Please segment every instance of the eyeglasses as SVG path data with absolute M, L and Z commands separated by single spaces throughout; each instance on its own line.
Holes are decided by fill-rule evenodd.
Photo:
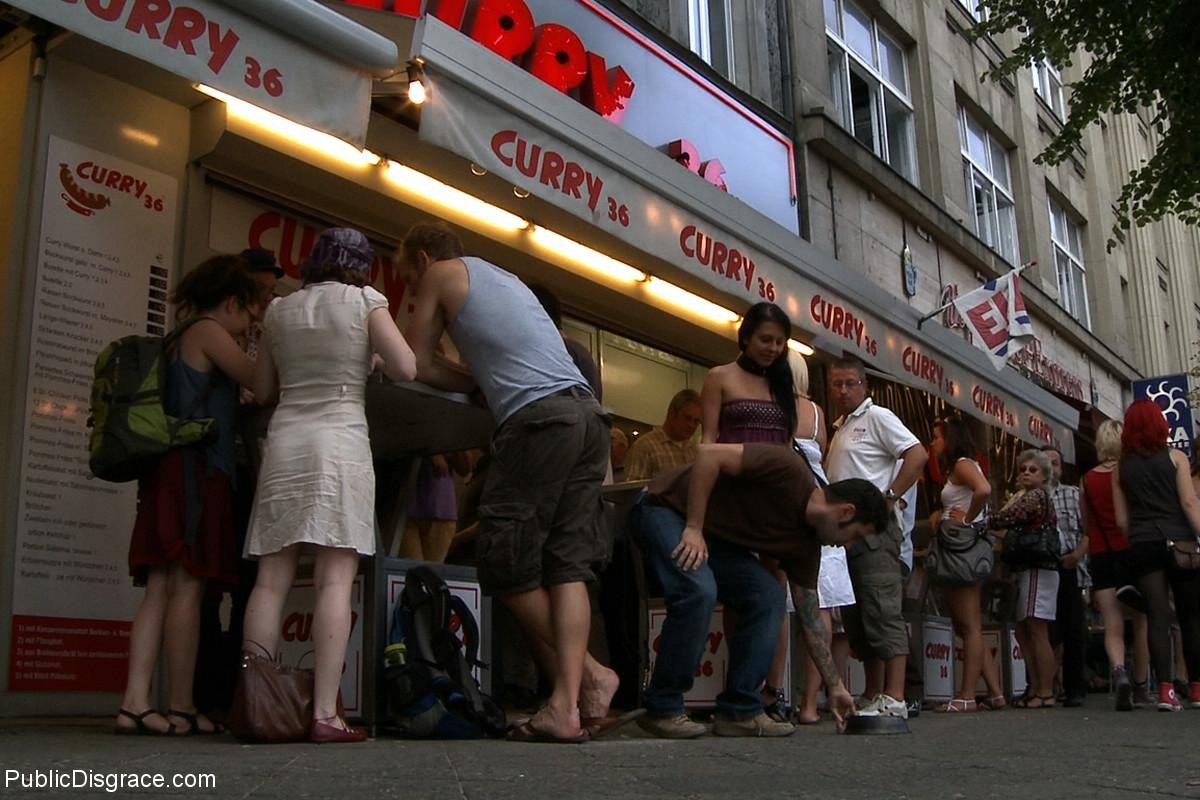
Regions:
M 1027 464 L 1029 465 L 1024 465 L 1018 468 L 1018 473 L 1040 473 L 1041 469 L 1037 465 Z
M 830 385 L 834 390 L 853 388 L 863 384 L 865 382 L 861 379 L 854 379 L 856 380 L 838 381 L 833 381 Z

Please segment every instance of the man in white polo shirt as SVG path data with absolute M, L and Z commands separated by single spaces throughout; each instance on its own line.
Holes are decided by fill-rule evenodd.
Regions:
M 840 418 L 833 423 L 836 431 L 829 448 L 827 463 L 828 478 L 834 482 L 851 478 L 863 478 L 884 492 L 890 514 L 889 530 L 866 536 L 847 549 L 848 565 L 858 605 L 846 609 L 843 617 L 853 649 L 863 658 L 866 674 L 866 691 L 863 696 L 871 699 L 858 714 L 908 717 L 904 698 L 904 682 L 909 643 L 902 612 L 903 586 L 902 546 L 906 535 L 904 528 L 905 495 L 915 484 L 929 456 L 919 441 L 891 411 L 875 404 L 867 395 L 865 365 L 855 357 L 836 360 L 830 371 L 830 384 Z

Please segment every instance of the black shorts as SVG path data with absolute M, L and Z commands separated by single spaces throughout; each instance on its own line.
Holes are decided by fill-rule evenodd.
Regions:
M 1160 541 L 1132 543 L 1125 553 L 1126 564 L 1130 577 L 1136 579 L 1155 572 L 1168 570 L 1172 562 L 1171 556 L 1165 539 Z
M 1128 550 L 1102 552 L 1089 556 L 1088 567 L 1091 577 L 1093 590 L 1117 589 L 1132 582 L 1132 576 L 1129 569 L 1127 556 Z

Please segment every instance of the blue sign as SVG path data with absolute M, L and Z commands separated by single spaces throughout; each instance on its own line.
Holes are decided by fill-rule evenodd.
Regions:
M 1170 429 L 1168 442 L 1171 446 L 1181 450 L 1190 457 L 1194 435 L 1193 413 L 1189 400 L 1189 379 L 1187 374 L 1178 374 L 1133 381 L 1133 393 L 1135 399 L 1146 398 L 1153 400 L 1163 412 Z

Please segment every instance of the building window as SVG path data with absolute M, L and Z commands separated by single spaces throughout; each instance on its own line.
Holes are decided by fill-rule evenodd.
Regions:
M 914 119 L 905 49 L 900 43 L 880 29 L 876 21 L 848 0 L 824 0 L 831 92 L 840 123 L 860 142 L 910 181 L 916 180 Z
M 1047 60 L 1035 62 L 1031 65 L 1033 81 L 1035 92 L 1048 105 L 1059 120 L 1065 119 L 1065 112 L 1063 85 L 1060 71 Z
M 985 21 L 988 17 L 987 9 L 981 0 L 957 0 L 960 6 L 962 6 L 975 20 L 980 22 Z
M 689 38 L 689 48 L 730 81 L 734 80 L 732 33 L 730 0 L 688 0 Z
M 1059 301 L 1063 308 L 1090 331 L 1090 312 L 1087 298 L 1086 279 L 1082 256 L 1080 226 L 1051 198 L 1049 205 L 1052 240 L 1059 292 Z
M 974 206 L 973 228 L 977 236 L 1010 263 L 1017 264 L 1017 238 L 1015 222 L 1015 207 L 1012 192 L 1008 154 L 1005 148 L 988 133 L 983 126 L 964 109 L 959 108 L 960 139 L 963 161 L 967 203 Z

